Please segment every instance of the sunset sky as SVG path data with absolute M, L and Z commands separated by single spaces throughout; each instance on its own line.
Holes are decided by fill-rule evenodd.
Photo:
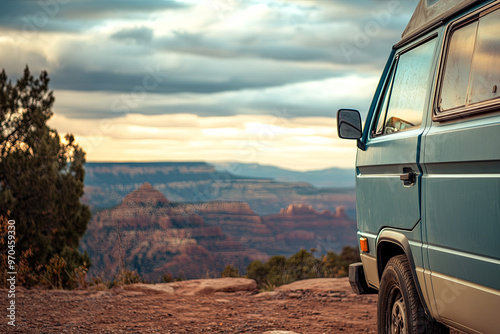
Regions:
M 26 64 L 37 76 L 42 69 L 48 70 L 56 99 L 51 125 L 61 133 L 72 132 L 86 152 L 88 161 L 232 161 L 267 164 L 298 170 L 354 166 L 355 142 L 337 139 L 335 112 L 340 107 L 357 108 L 365 115 L 390 49 L 399 39 L 418 1 L 344 0 L 233 0 L 165 1 L 42 0 L 38 1 L 3 1 L 0 6 L 0 65 L 11 79 L 17 80 Z

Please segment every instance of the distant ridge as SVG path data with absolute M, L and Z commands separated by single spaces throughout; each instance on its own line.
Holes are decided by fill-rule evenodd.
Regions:
M 355 174 L 354 169 L 331 168 L 304 172 L 285 169 L 279 167 L 267 165 L 262 165 L 253 163 L 225 162 L 221 163 L 217 162 L 213 164 L 217 170 L 228 172 L 232 174 L 260 178 L 270 178 L 280 182 L 306 182 L 318 188 L 351 188 L 355 187 Z
M 246 202 L 256 214 L 263 215 L 272 214 L 292 203 L 299 203 L 313 206 L 316 210 L 326 210 L 335 211 L 338 206 L 345 206 L 348 217 L 355 218 L 355 199 L 354 188 L 337 187 L 327 188 L 319 188 L 301 180 L 284 182 L 274 179 L 274 174 L 258 176 L 247 176 L 244 169 L 238 169 L 234 171 L 219 170 L 213 165 L 203 162 L 146 162 L 94 163 L 90 162 L 85 165 L 85 185 L 83 201 L 88 204 L 94 214 L 103 209 L 111 208 L 122 203 L 126 195 L 137 189 L 146 182 L 165 196 L 169 201 L 179 203 L 200 203 L 214 201 L 235 201 Z M 320 178 L 324 185 L 328 184 L 330 177 L 323 174 Z

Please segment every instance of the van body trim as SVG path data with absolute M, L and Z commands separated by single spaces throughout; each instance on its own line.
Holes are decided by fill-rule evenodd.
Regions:
M 474 333 L 492 333 L 498 331 L 498 324 L 485 322 L 484 319 L 493 319 L 500 306 L 500 291 L 444 274 L 437 272 L 431 272 L 434 297 L 434 302 L 439 314 L 439 320 L 448 325 L 459 330 Z M 473 317 L 469 314 L 465 315 L 467 311 L 476 313 Z M 469 322 L 465 324 L 458 322 L 465 319 Z M 460 305 L 466 305 L 469 307 L 465 310 Z
M 498 174 L 458 174 L 460 173 L 454 174 L 442 174 L 434 173 L 431 175 L 425 175 L 425 178 L 461 178 L 459 179 L 468 178 L 500 178 L 500 173 Z
M 428 249 L 431 250 L 437 251 L 450 254 L 459 255 L 460 257 L 464 257 L 484 262 L 486 262 L 500 266 L 500 259 L 497 259 L 469 253 L 466 253 L 461 251 L 448 248 L 431 245 L 428 245 Z

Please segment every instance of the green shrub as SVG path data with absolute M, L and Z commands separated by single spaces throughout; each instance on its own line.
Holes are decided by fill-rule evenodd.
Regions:
M 174 280 L 173 276 L 169 273 L 168 272 L 162 275 L 162 282 L 167 283 L 175 282 L 174 281 Z
M 139 274 L 135 271 L 130 270 L 126 268 L 123 268 L 118 274 L 115 280 L 114 285 L 117 286 L 133 284 L 138 283 L 144 283 L 144 281 Z
M 331 278 L 347 276 L 348 268 L 351 263 L 360 261 L 359 254 L 359 249 L 347 246 L 342 249 L 340 255 L 330 251 L 318 258 L 313 255 L 317 250 L 312 248 L 310 252 L 303 249 L 289 257 L 288 259 L 284 256 L 273 256 L 265 263 L 258 261 L 251 262 L 247 268 L 247 277 L 253 279 L 257 282 L 258 287 L 262 290 L 272 291 L 276 287 L 299 280 L 315 278 Z
M 238 268 L 233 266 L 234 265 L 226 265 L 224 269 L 221 273 L 221 276 L 222 278 L 227 277 L 232 277 L 236 278 L 241 277 L 239 273 L 239 269 Z

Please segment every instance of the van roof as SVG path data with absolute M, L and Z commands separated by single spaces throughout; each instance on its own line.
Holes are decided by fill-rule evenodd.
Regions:
M 438 23 L 441 21 L 454 15 L 468 7 L 476 3 L 485 2 L 489 2 L 482 0 L 420 0 L 414 13 L 402 35 L 402 42 L 408 40 Z

